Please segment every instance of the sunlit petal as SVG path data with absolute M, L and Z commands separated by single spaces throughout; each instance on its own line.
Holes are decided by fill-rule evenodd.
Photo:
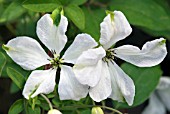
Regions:
M 50 69 L 48 70 L 36 70 L 32 72 L 28 78 L 24 87 L 23 94 L 26 99 L 29 99 L 29 97 L 33 98 L 34 97 L 41 93 L 45 94 L 49 94 L 50 93 L 54 90 L 55 86 L 56 82 L 55 84 L 56 70 L 54 69 Z
M 115 56 L 124 60 L 130 63 L 140 67 L 149 67 L 157 65 L 162 62 L 165 57 L 167 54 L 166 46 L 165 43 L 165 39 L 163 38 L 159 38 L 161 39 L 158 39 L 151 41 L 145 43 L 141 50 L 140 49 L 136 47 L 131 45 L 127 45 L 121 46 L 117 48 L 114 49 L 115 55 Z
M 123 96 L 128 104 L 128 105 L 132 105 L 134 100 L 135 92 L 135 86 L 133 80 L 119 67 L 116 63 L 112 61 L 113 62 L 109 62 L 109 69 L 112 79 L 111 77 L 112 81 L 112 93 L 110 97 L 114 100 L 122 101 L 122 96 Z
M 108 98 L 112 91 L 111 84 L 110 74 L 108 68 L 107 63 L 102 62 L 102 67 L 101 71 L 102 69 L 100 76 L 101 74 L 100 78 L 101 76 L 100 80 L 96 86 L 90 88 L 89 94 L 92 99 L 97 102 L 99 102 L 107 98 Z
M 60 100 L 80 100 L 82 98 L 86 97 L 88 93 L 88 86 L 80 84 L 76 78 L 73 71 L 72 72 L 72 68 L 68 66 L 62 65 L 61 68 L 60 79 L 58 89 Z
M 64 62 L 71 63 L 73 63 L 74 64 L 77 59 L 82 53 L 82 52 L 92 48 L 98 45 L 97 43 L 90 35 L 86 34 L 81 34 L 77 35 L 74 41 L 66 51 L 62 58 L 64 59 Z
M 76 62 L 76 63 L 73 68 L 75 75 L 78 80 L 81 84 L 88 85 L 92 87 L 93 87 L 97 84 L 100 79 L 100 76 L 102 68 L 102 59 L 105 55 L 105 51 L 102 47 L 98 47 L 100 48 L 90 49 L 82 53 Z
M 24 36 L 20 37 L 18 37 L 13 39 L 8 42 L 5 46 L 5 47 L 9 48 L 6 51 L 7 53 L 13 60 L 14 61 L 18 64 L 23 68 L 27 70 L 33 70 L 37 68 L 46 64 L 47 64 L 51 63 L 46 59 L 50 59 L 50 58 L 45 52 L 39 43 L 35 40 L 31 38 Z
M 115 11 L 112 13 L 107 15 L 104 19 L 102 23 L 100 24 L 101 30 L 100 29 L 101 35 L 100 42 L 103 46 L 106 49 L 110 48 L 113 45 L 118 41 L 123 39 L 130 35 L 130 34 L 132 31 L 132 29 L 129 23 L 123 13 L 119 11 Z
M 37 31 L 36 31 L 39 38 L 42 42 L 50 51 L 52 50 L 54 51 L 55 49 L 56 54 L 58 54 L 59 56 L 59 54 L 64 47 L 67 41 L 67 36 L 65 35 L 66 29 L 67 31 L 68 22 L 67 18 L 65 16 L 61 15 L 61 19 L 59 25 L 57 26 L 54 24 L 52 18 L 51 19 L 50 14 L 46 14 L 38 21 L 37 26 Z

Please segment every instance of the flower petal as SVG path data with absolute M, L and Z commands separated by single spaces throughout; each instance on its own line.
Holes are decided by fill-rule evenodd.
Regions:
M 93 49 L 87 49 L 89 50 L 85 51 L 80 55 L 75 64 L 75 66 L 81 65 L 82 66 L 96 65 L 100 59 L 101 60 L 104 56 L 105 58 L 106 54 L 105 50 L 101 47 Z
M 100 76 L 101 74 L 101 76 L 100 80 L 96 86 L 90 88 L 89 94 L 92 99 L 97 102 L 99 102 L 107 98 L 108 98 L 112 91 L 111 84 L 110 74 L 108 68 L 107 63 L 102 62 L 102 67 L 101 71 L 102 69 Z M 98 72 L 97 70 L 96 72 Z
M 100 48 L 90 49 L 82 53 L 76 62 L 76 63 L 73 68 L 75 75 L 78 80 L 81 84 L 88 85 L 92 87 L 96 86 L 96 85 L 100 79 L 101 72 L 102 68 L 102 59 L 105 55 L 105 51 L 102 47 L 98 47 Z
M 149 100 L 149 104 L 144 110 L 142 113 L 143 114 L 166 114 L 166 110 L 164 105 L 159 99 L 155 93 L 153 93 L 150 98 Z
M 158 85 L 156 89 L 159 90 L 167 89 L 170 88 L 170 77 L 164 76 L 162 77 L 161 77 Z
M 134 98 L 135 94 L 135 86 L 133 81 L 119 66 L 114 62 L 109 61 L 109 69 L 111 76 L 112 89 L 112 93 L 110 97 L 111 98 L 114 100 L 122 101 L 122 96 L 123 96 L 128 104 L 128 105 L 132 105 L 133 103 Z
M 160 82 L 157 88 L 157 91 L 156 91 L 159 97 L 165 106 L 165 108 L 166 106 L 169 112 L 170 110 L 170 78 L 168 77 L 161 77 Z
M 30 94 L 32 99 L 34 97 L 41 93 L 48 94 L 52 92 L 54 90 L 55 86 L 56 82 L 55 84 L 56 70 L 52 69 L 48 69 L 50 70 L 36 70 L 32 72 L 28 78 L 24 87 L 23 94 L 26 99 L 29 99 Z
M 113 14 L 108 14 L 104 19 L 102 23 L 100 24 L 101 30 L 100 29 L 101 35 L 100 42 L 106 50 L 107 49 L 109 48 L 118 41 L 123 39 L 130 35 L 130 34 L 132 31 L 132 29 L 129 23 L 123 13 L 119 11 L 114 11 Z M 114 15 L 114 18 L 112 19 L 111 15 Z
M 124 60 L 130 63 L 140 67 L 149 67 L 154 66 L 158 64 L 163 61 L 163 60 L 167 54 L 167 52 L 165 44 L 165 39 L 163 38 L 159 38 L 161 39 L 158 39 L 145 43 L 141 50 L 138 48 L 134 46 L 130 45 L 125 45 L 114 49 L 115 55 L 115 56 Z
M 31 38 L 24 36 L 20 37 L 18 37 L 13 39 L 8 42 L 5 46 L 5 47 L 9 48 L 6 51 L 7 53 L 13 60 L 14 61 L 18 64 L 23 68 L 26 70 L 33 70 L 37 68 L 46 64 L 48 64 L 51 62 L 46 59 L 50 59 L 50 58 L 45 52 L 39 43 L 35 40 Z
M 36 31 L 39 38 L 42 42 L 50 51 L 52 50 L 54 51 L 55 49 L 56 54 L 58 54 L 59 56 L 59 54 L 64 47 L 67 41 L 67 35 L 66 37 L 65 33 L 67 29 L 68 23 L 67 18 L 65 16 L 61 15 L 61 19 L 59 25 L 57 26 L 54 24 L 52 18 L 51 19 L 50 14 L 46 14 L 38 21 L 37 26 L 37 31 Z
M 92 48 L 98 45 L 97 43 L 90 35 L 86 34 L 81 34 L 77 35 L 74 41 L 71 45 L 67 50 L 63 56 L 64 62 L 71 63 L 73 63 L 74 64 L 77 59 L 82 53 L 82 52 Z
M 59 94 L 60 100 L 80 100 L 82 98 L 86 97 L 88 93 L 88 86 L 83 85 L 79 83 L 77 79 L 75 77 L 74 72 L 73 72 L 71 67 L 63 65 L 62 64 L 61 69 L 60 78 L 58 90 Z

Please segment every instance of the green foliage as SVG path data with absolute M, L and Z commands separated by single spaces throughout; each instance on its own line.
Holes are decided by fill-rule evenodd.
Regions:
M 85 17 L 83 11 L 82 12 L 81 8 L 76 5 L 72 5 L 74 4 L 70 5 L 66 6 L 68 7 L 64 7 L 64 11 L 66 16 L 71 19 L 76 26 L 81 30 L 83 30 L 85 27 Z
M 35 107 L 34 111 L 31 107 L 28 107 L 28 112 L 26 113 L 31 114 L 41 114 L 41 112 L 40 107 Z
M 162 74 L 162 72 L 159 66 L 152 67 L 148 68 L 140 68 L 128 63 L 125 63 L 121 65 L 121 67 L 132 79 L 134 81 L 136 92 L 133 105 L 131 106 L 133 107 L 138 105 L 142 103 L 147 99 L 148 99 L 151 94 L 155 89 L 157 85 Z M 129 106 L 128 105 L 124 103 L 120 103 L 114 102 L 115 107 L 118 108 L 129 108 Z
M 170 38 L 170 26 L 166 26 L 169 25 L 170 25 L 170 12 L 169 14 L 170 7 L 168 4 L 168 0 L 130 0 L 113 0 L 111 5 L 110 6 L 111 10 L 119 10 L 123 12 L 127 17 L 130 23 L 141 28 L 146 32 L 150 33 L 151 35 L 158 36 L 165 36 L 169 38 Z
M 55 25 L 58 26 L 60 22 L 61 17 L 62 7 L 59 7 L 57 8 L 52 12 L 51 17 L 52 18 Z
M 25 83 L 25 79 L 23 75 L 13 68 L 8 67 L 7 69 L 7 73 L 8 75 L 15 84 L 21 89 L 23 88 Z
M 81 30 L 84 32 L 89 34 L 97 41 L 99 41 L 100 35 L 100 24 L 103 20 L 103 19 L 106 15 L 104 9 L 99 8 L 93 9 L 88 8 L 84 7 L 82 9 L 85 15 L 85 29 Z
M 62 5 L 61 4 L 58 0 L 27 0 L 23 3 L 23 7 L 32 11 L 39 12 L 51 12 L 58 7 Z
M 0 52 L 0 76 L 1 76 L 2 71 L 6 63 L 6 58 L 3 53 Z
M 8 114 L 20 114 L 20 111 L 21 113 L 24 109 L 24 107 L 23 103 L 24 105 L 24 100 L 22 99 L 17 100 L 15 103 L 13 103 L 9 110 Z
M 85 3 L 86 2 L 88 1 L 86 0 L 61 0 L 59 1 L 63 4 L 62 5 L 66 6 L 70 4 L 79 5 L 81 5 Z
M 17 85 L 13 82 L 12 81 L 10 88 L 10 92 L 11 94 L 16 93 L 20 90 Z
M 16 19 L 26 12 L 26 10 L 21 6 L 21 2 L 23 1 L 19 0 L 15 0 L 14 2 L 10 3 L 10 5 L 6 8 L 5 9 L 2 13 L 0 17 L 0 23 L 2 23 L 12 21 Z

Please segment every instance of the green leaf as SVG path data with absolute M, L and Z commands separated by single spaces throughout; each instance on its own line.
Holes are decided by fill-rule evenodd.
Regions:
M 141 29 L 145 32 L 153 36 L 154 36 L 158 37 L 163 36 L 167 38 L 170 38 L 170 31 L 167 30 L 163 31 L 155 31 L 147 28 L 141 27 L 139 28 Z
M 13 82 L 12 81 L 10 88 L 10 92 L 11 94 L 16 93 L 20 90 L 17 85 Z
M 23 88 L 25 83 L 25 79 L 23 75 L 14 69 L 9 67 L 7 69 L 7 73 L 8 75 L 15 84 L 21 89 Z
M 83 30 L 85 27 L 85 17 L 83 12 L 81 8 L 77 6 L 72 4 L 73 5 L 69 5 L 66 7 L 64 7 L 64 10 L 67 17 L 71 19 L 74 24 L 81 30 Z
M 169 25 L 170 25 L 170 14 L 169 9 L 170 11 L 170 6 L 168 6 L 167 0 L 130 0 L 113 0 L 111 5 L 110 6 L 111 10 L 119 10 L 123 12 L 126 16 L 131 24 L 142 28 L 146 28 L 150 30 L 151 31 L 147 33 L 151 33 L 151 35 L 162 36 L 170 36 L 170 26 L 166 26 Z M 157 32 L 159 33 L 154 34 L 152 33 Z
M 128 63 L 125 63 L 121 65 L 121 67 L 125 73 L 127 73 L 129 77 L 131 77 L 134 82 L 136 91 L 135 92 L 136 94 L 135 95 L 134 102 L 132 106 L 133 107 L 138 105 L 142 103 L 147 99 L 148 99 L 150 95 L 155 89 L 157 85 L 162 74 L 162 72 L 159 66 L 152 67 L 146 68 L 140 68 Z M 121 103 L 115 102 L 115 104 L 114 104 L 116 108 L 128 108 L 131 106 L 129 106 L 125 103 Z
M 1 76 L 2 71 L 6 63 L 6 58 L 3 53 L 0 52 L 0 76 Z
M 34 110 L 30 107 L 28 107 L 28 114 L 41 114 L 41 112 L 40 107 L 35 107 Z
M 26 12 L 26 11 L 21 5 L 21 0 L 16 0 L 13 2 L 5 9 L 0 17 L 0 23 L 2 23 L 12 21 L 16 19 Z
M 88 1 L 86 0 L 60 0 L 61 4 L 64 6 L 66 6 L 72 4 L 77 5 L 81 5 L 85 3 L 86 2 Z
M 85 15 L 85 29 L 84 29 L 81 31 L 89 34 L 97 41 L 99 41 L 100 35 L 100 23 L 104 20 L 102 19 L 106 16 L 105 11 L 106 10 L 101 8 L 99 9 L 93 9 L 82 7 L 84 8 L 82 8 Z
M 17 100 L 14 104 L 13 103 L 9 110 L 8 113 L 9 114 L 18 114 L 24 110 L 24 106 L 23 103 L 24 105 L 24 100 L 22 99 Z
M 81 5 L 87 2 L 87 0 L 70 0 L 71 2 L 71 4 Z
M 23 7 L 32 11 L 39 12 L 51 12 L 57 8 L 57 7 L 61 6 L 61 2 L 60 4 L 59 0 L 27 0 L 23 3 Z

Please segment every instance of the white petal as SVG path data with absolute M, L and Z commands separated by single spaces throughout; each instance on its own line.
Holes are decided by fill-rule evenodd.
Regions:
M 83 66 L 76 65 L 78 66 L 74 66 L 73 70 L 74 70 L 75 75 L 77 79 L 81 84 L 86 85 L 93 87 L 96 86 L 99 81 L 101 77 L 102 67 L 102 60 L 98 60 L 100 61 L 95 65 Z
M 159 90 L 167 89 L 170 88 L 170 77 L 164 77 L 166 76 L 162 77 L 161 77 L 158 85 L 156 89 Z
M 54 90 L 55 86 L 56 82 L 55 84 L 56 70 L 54 69 L 50 69 L 48 70 L 36 70 L 32 72 L 28 78 L 24 87 L 23 94 L 26 99 L 29 99 L 30 94 L 32 99 L 34 97 L 41 93 L 45 94 L 49 94 L 50 93 Z
M 52 18 L 51 19 L 50 14 L 46 14 L 38 21 L 37 26 L 37 31 L 36 31 L 39 38 L 42 42 L 49 50 L 53 50 L 54 51 L 55 49 L 56 54 L 58 54 L 59 56 L 59 54 L 64 47 L 67 41 L 67 35 L 66 37 L 65 33 L 67 29 L 68 23 L 67 18 L 62 15 L 61 14 L 61 19 L 59 25 L 57 26 L 54 24 Z
M 132 31 L 132 29 L 129 23 L 123 13 L 119 11 L 114 11 L 113 14 L 114 14 L 114 18 L 112 21 L 111 16 L 109 13 L 106 17 L 105 17 L 102 23 L 100 24 L 101 30 L 100 29 L 101 35 L 100 42 L 104 47 L 106 49 L 110 48 L 110 47 L 118 41 L 123 39 L 130 35 L 130 34 Z
M 8 42 L 6 46 L 10 49 L 5 51 L 7 52 L 7 53 L 13 60 L 14 61 L 18 64 L 23 68 L 26 70 L 33 70 L 37 68 L 46 64 L 48 64 L 51 62 L 46 59 L 50 59 L 50 58 L 45 52 L 39 43 L 35 40 L 31 38 L 24 36 L 22 37 L 18 37 L 13 39 Z
M 142 113 L 143 114 L 166 114 L 166 110 L 164 105 L 159 99 L 155 93 L 153 93 L 150 98 L 149 100 L 149 104 L 144 110 Z
M 120 89 L 119 88 L 118 83 L 117 85 L 116 75 L 118 75 L 116 72 L 118 71 L 115 71 L 115 69 L 112 63 L 110 61 L 109 63 L 109 70 L 111 78 L 112 93 L 111 94 L 109 97 L 109 98 L 113 98 L 112 99 L 117 101 L 120 102 L 124 102 L 124 98 L 122 93 Z
M 78 80 L 81 84 L 88 85 L 92 87 L 93 87 L 97 84 L 100 79 L 100 76 L 102 68 L 102 59 L 105 55 L 105 52 L 103 48 L 101 47 L 94 49 L 90 49 L 82 53 L 78 59 L 76 63 L 73 68 L 75 75 Z
M 123 96 L 128 104 L 128 105 L 132 105 L 133 103 L 134 98 L 135 94 L 135 86 L 133 81 L 118 65 L 114 62 L 110 62 L 109 60 L 109 69 L 112 79 L 112 93 L 110 97 L 111 98 L 114 100 L 122 101 L 122 96 Z
M 168 111 L 170 111 L 170 83 L 169 82 L 170 81 L 169 78 L 167 78 L 168 80 L 165 81 L 165 80 L 163 80 L 164 82 L 161 83 L 164 83 L 164 86 L 162 86 L 162 88 L 157 89 L 157 93 L 162 102 L 162 101 L 166 108 L 168 109 Z M 165 79 L 165 78 L 164 78 Z M 164 88 L 163 88 L 164 87 Z
M 99 102 L 107 98 L 108 98 L 112 91 L 111 85 L 111 81 L 109 72 L 108 68 L 107 63 L 102 62 L 102 67 L 101 71 L 102 70 L 100 75 L 101 75 L 100 81 L 98 83 L 95 87 L 91 87 L 89 93 L 90 96 L 94 101 Z M 98 72 L 97 70 L 96 72 Z
M 162 62 L 165 57 L 167 54 L 167 52 L 165 44 L 165 39 L 161 38 L 159 39 L 157 39 L 152 41 L 146 42 L 142 48 L 142 50 L 141 50 L 138 48 L 134 46 L 129 45 L 125 45 L 114 49 L 115 55 L 115 56 L 124 60 L 130 63 L 140 67 L 149 67 L 154 66 Z
M 89 50 L 85 51 L 80 55 L 75 64 L 76 66 L 80 65 L 83 66 L 96 65 L 100 59 L 101 60 L 104 56 L 105 58 L 106 53 L 104 49 L 101 47 L 93 49 L 87 49 Z
M 97 43 L 90 35 L 86 34 L 81 34 L 77 35 L 74 41 L 69 48 L 68 48 L 63 56 L 64 62 L 71 63 L 73 63 L 74 64 L 77 59 L 82 53 L 82 52 L 92 48 L 98 45 Z
M 61 67 L 60 79 L 58 89 L 60 100 L 80 100 L 82 98 L 86 97 L 88 93 L 88 86 L 83 85 L 79 83 L 77 79 L 76 79 L 71 67 L 63 65 Z

